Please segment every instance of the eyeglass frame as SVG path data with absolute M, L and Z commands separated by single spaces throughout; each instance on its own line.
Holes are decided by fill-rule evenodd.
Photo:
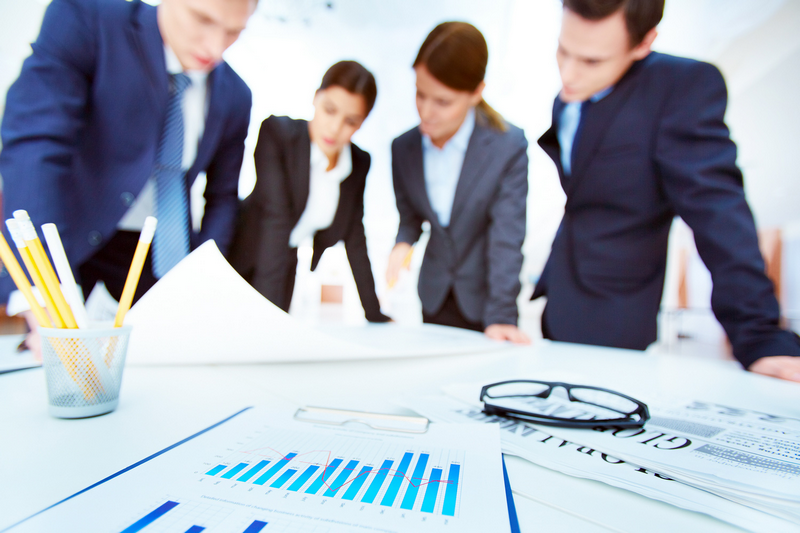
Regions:
M 640 401 L 627 395 L 605 388 L 583 385 L 578 385 L 561 382 L 554 382 L 534 380 L 508 380 L 483 386 L 480 395 L 480 400 L 484 405 L 483 412 L 487 414 L 513 418 L 536 424 L 556 427 L 571 428 L 615 427 L 624 428 L 640 428 L 651 418 L 647 405 Z M 555 388 L 560 387 L 565 390 L 570 401 L 579 404 L 591 405 L 624 414 L 626 418 L 601 420 L 586 420 L 568 419 L 544 415 L 536 415 L 525 411 L 488 404 L 484 399 L 487 395 L 488 390 L 492 387 L 510 383 L 533 383 L 546 385 L 550 388 L 538 394 L 505 396 L 503 397 L 531 397 L 548 398 Z M 596 390 L 616 395 L 632 402 L 638 406 L 633 412 L 625 413 L 608 406 L 579 400 L 574 397 L 570 391 L 574 388 Z M 640 420 L 633 420 L 633 415 L 638 415 Z

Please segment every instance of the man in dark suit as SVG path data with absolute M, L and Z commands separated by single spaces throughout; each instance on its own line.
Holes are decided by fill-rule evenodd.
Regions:
M 741 172 L 736 165 L 736 148 L 723 121 L 727 100 L 725 82 L 717 69 L 706 63 L 650 52 L 663 11 L 664 0 L 565 0 L 557 57 L 563 85 L 553 109 L 553 125 L 538 142 L 556 164 L 567 199 L 564 216 L 533 298 L 548 296 L 542 322 L 544 336 L 556 340 L 643 350 L 657 338 L 656 320 L 664 284 L 668 234 L 674 216 L 681 216 L 693 230 L 699 254 L 711 272 L 713 281 L 712 308 L 730 339 L 735 357 L 749 370 L 800 382 L 799 337 L 779 327 L 779 310 L 772 285 L 765 275 L 753 218 L 744 195 Z
M 236 216 L 238 180 L 249 121 L 251 94 L 244 82 L 222 59 L 222 52 L 239 37 L 258 0 L 164 0 L 157 8 L 135 0 L 54 0 L 48 7 L 31 56 L 24 63 L 21 74 L 8 93 L 2 127 L 3 152 L 0 156 L 0 170 L 4 183 L 4 212 L 8 217 L 16 209 L 26 209 L 35 223 L 56 222 L 69 259 L 88 293 L 96 281 L 104 281 L 113 296 L 119 297 L 145 216 L 157 215 L 159 224 L 137 297 L 199 243 L 213 238 L 224 252 L 230 240 Z M 200 233 L 192 232 L 188 207 L 190 186 L 200 172 L 206 172 L 205 209 Z M 0 298 L 7 296 L 12 288 L 7 275 L 0 286 Z

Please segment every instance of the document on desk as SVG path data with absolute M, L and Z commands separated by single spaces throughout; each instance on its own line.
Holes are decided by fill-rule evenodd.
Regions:
M 408 407 L 434 421 L 484 423 L 500 427 L 503 452 L 521 457 L 534 463 L 572 476 L 596 480 L 686 509 L 707 514 L 743 528 L 764 533 L 793 532 L 797 530 L 796 522 L 786 516 L 776 516 L 752 505 L 745 506 L 733 499 L 692 484 L 676 480 L 661 470 L 625 459 L 602 448 L 587 445 L 581 436 L 586 430 L 577 431 L 572 439 L 559 435 L 559 428 L 545 427 L 483 413 L 479 402 L 444 396 L 409 399 L 403 402 Z M 466 385 L 449 388 L 462 393 L 475 387 Z
M 130 364 L 199 364 L 315 361 L 425 356 L 483 352 L 507 348 L 510 344 L 493 341 L 478 332 L 432 325 L 402 326 L 394 324 L 379 324 L 356 328 L 342 327 L 338 333 L 313 328 L 286 313 L 267 300 L 236 273 L 221 254 L 213 241 L 209 241 L 192 252 L 146 293 L 127 315 L 124 324 L 133 326 L 127 358 Z
M 18 353 L 17 348 L 24 339 L 26 335 L 0 335 L 0 373 L 8 372 L 41 366 L 41 360 L 36 360 L 31 351 L 27 350 Z
M 249 409 L 118 474 L 12 527 L 10 532 L 57 531 L 80 528 L 81 533 L 154 533 L 165 532 L 246 533 L 295 532 L 333 533 L 345 531 L 400 532 L 432 531 L 497 532 L 510 531 L 497 426 L 438 424 L 419 434 L 372 430 L 363 425 L 333 426 L 294 421 L 288 412 L 256 409 Z

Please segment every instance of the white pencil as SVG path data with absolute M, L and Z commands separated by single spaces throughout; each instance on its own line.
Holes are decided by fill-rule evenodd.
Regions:
M 77 324 L 79 328 L 87 328 L 89 324 L 88 316 L 83 299 L 76 283 L 57 228 L 55 224 L 49 223 L 41 226 L 45 238 L 58 275 L 60 279 L 64 295 L 70 306 Z

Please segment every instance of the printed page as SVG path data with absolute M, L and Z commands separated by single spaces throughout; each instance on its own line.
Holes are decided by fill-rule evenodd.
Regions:
M 796 525 L 791 522 L 739 504 L 705 490 L 677 481 L 662 473 L 621 459 L 576 442 L 557 437 L 546 427 L 485 414 L 479 406 L 444 396 L 432 396 L 403 401 L 408 407 L 434 421 L 467 422 L 495 425 L 499 427 L 504 453 L 516 455 L 537 464 L 572 476 L 596 480 L 686 509 L 703 513 L 746 529 L 767 533 L 796 531 Z
M 510 531 L 501 462 L 499 434 L 496 426 L 437 424 L 423 434 L 376 431 L 357 424 L 344 427 L 312 424 L 291 420 L 291 413 L 252 409 L 156 457 L 19 524 L 12 532 L 58 531 L 67 524 L 86 533 L 152 533 L 173 532 L 240 533 L 373 531 L 388 532 L 442 531 L 495 532 Z

